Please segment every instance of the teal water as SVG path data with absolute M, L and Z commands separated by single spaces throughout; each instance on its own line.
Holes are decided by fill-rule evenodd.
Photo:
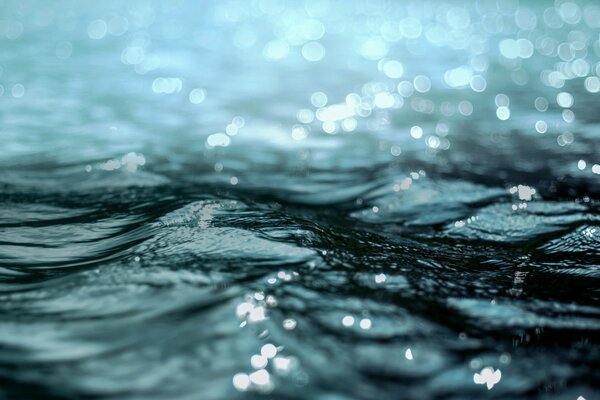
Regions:
M 0 0 L 0 399 L 236 399 L 255 398 L 300 399 L 495 398 L 592 399 L 598 396 L 600 377 L 600 137 L 598 109 L 600 88 L 600 6 L 593 1 L 520 2 L 384 1 L 18 1 Z

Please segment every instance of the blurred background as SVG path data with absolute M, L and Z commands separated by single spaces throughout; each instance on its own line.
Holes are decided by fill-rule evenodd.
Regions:
M 313 399 L 427 398 L 595 398 L 599 381 L 600 175 L 600 4 L 592 0 L 364 1 L 307 0 L 189 1 L 0 1 L 0 398 L 266 398 Z

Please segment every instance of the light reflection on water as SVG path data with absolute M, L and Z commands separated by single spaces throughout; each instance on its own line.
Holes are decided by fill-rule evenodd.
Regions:
M 87 3 L 4 0 L 0 5 L 0 299 L 0 398 L 242 398 L 269 395 L 279 398 L 422 398 L 526 397 L 593 398 L 598 380 L 598 288 L 600 145 L 596 107 L 600 85 L 600 6 L 591 1 L 524 2 L 480 0 L 467 5 L 450 2 L 277 1 L 169 2 L 146 1 Z

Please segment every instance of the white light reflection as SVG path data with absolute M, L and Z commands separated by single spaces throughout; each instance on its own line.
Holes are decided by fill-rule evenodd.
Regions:
M 349 315 L 345 316 L 344 316 L 342 320 L 342 324 L 346 327 L 350 327 L 354 325 L 355 321 L 354 317 Z
M 206 141 L 206 144 L 210 147 L 226 147 L 230 145 L 231 141 L 230 137 L 224 133 L 221 132 L 209 135 Z
M 290 359 L 291 358 L 278 356 L 273 359 L 273 367 L 277 373 L 284 375 L 288 373 L 290 368 L 292 364 L 292 360 Z
M 261 351 L 261 355 L 269 359 L 274 358 L 277 353 L 277 349 L 273 344 L 269 343 L 262 346 Z
M 233 376 L 233 384 L 236 389 L 240 391 L 247 391 L 249 388 L 251 383 L 250 379 L 248 375 L 244 373 L 239 373 Z
M 485 384 L 488 390 L 492 389 L 494 385 L 496 385 L 501 379 L 501 373 L 500 369 L 496 370 L 492 367 L 485 367 L 479 373 L 475 373 L 473 377 L 475 384 Z
M 102 39 L 107 33 L 108 27 L 105 21 L 100 19 L 98 19 L 91 22 L 88 26 L 88 35 L 91 39 L 96 40 Z
M 368 318 L 364 318 L 360 321 L 359 325 L 361 329 L 365 330 L 369 330 L 372 326 L 372 321 Z
M 382 283 L 386 281 L 386 275 L 382 273 L 379 274 L 375 276 L 375 281 L 377 284 Z
M 524 185 L 517 185 L 519 186 L 514 186 L 510 188 L 509 192 L 512 194 L 517 194 L 519 199 L 525 201 L 531 201 L 536 193 L 536 191 L 534 188 Z
M 189 101 L 193 104 L 198 104 L 202 103 L 205 99 L 206 97 L 206 93 L 204 89 L 200 88 L 194 88 L 189 94 Z
M 266 367 L 268 363 L 268 358 L 262 355 L 253 355 L 251 358 L 251 364 L 253 368 L 257 369 L 261 369 Z
M 255 384 L 261 386 L 269 385 L 270 381 L 270 375 L 267 370 L 263 369 L 259 369 L 258 371 L 254 372 L 249 375 L 250 381 Z
M 296 328 L 297 324 L 296 320 L 290 318 L 284 320 L 282 325 L 285 330 L 292 330 Z

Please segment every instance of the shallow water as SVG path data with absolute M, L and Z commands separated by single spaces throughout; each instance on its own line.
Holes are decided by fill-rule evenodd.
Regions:
M 556 2 L 479 1 L 463 7 L 454 2 L 270 1 L 187 2 L 116 1 L 98 2 L 3 1 L 0 11 L 0 398 L 241 399 L 245 398 L 338 399 L 407 398 L 596 398 L 600 379 L 600 134 L 597 108 L 600 89 L 600 7 L 592 1 Z

